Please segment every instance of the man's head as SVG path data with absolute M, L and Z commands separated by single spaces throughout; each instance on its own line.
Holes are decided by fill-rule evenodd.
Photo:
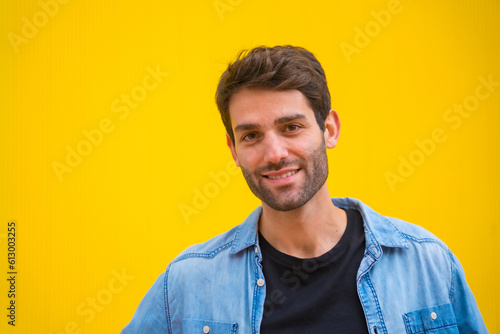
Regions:
M 323 68 L 313 54 L 303 48 L 290 46 L 276 46 L 271 48 L 267 47 L 258 47 L 248 51 L 242 51 L 235 62 L 229 65 L 227 69 L 222 75 L 216 93 L 216 102 L 228 135 L 234 143 L 234 137 L 229 110 L 230 101 L 233 95 L 244 88 L 260 88 L 279 91 L 291 90 L 295 89 L 301 92 L 307 99 L 309 106 L 313 109 L 317 123 L 322 131 L 324 128 L 324 122 L 331 108 L 330 96 Z
M 217 99 L 223 120 L 227 130 L 227 143 L 237 165 L 241 167 L 244 176 L 251 190 L 263 203 L 275 210 L 286 211 L 297 209 L 310 201 L 323 188 L 322 195 L 328 195 L 326 184 L 328 173 L 327 148 L 335 147 L 339 136 L 340 122 L 335 111 L 330 110 L 329 94 L 322 68 L 313 55 L 303 48 L 288 47 L 260 48 L 252 50 L 245 56 L 240 56 L 223 75 L 218 90 Z

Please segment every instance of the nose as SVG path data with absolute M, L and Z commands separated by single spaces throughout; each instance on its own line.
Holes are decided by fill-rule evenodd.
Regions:
M 279 163 L 283 159 L 285 159 L 288 155 L 288 150 L 285 143 L 283 139 L 278 136 L 274 134 L 267 134 L 264 140 L 264 150 L 265 154 L 264 159 L 266 163 Z

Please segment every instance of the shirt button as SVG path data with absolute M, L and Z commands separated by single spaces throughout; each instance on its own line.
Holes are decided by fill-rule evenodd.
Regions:
M 255 250 L 255 253 L 258 253 L 258 248 L 256 246 L 254 250 Z
M 203 329 L 203 333 L 207 334 L 211 331 L 210 330 L 209 326 L 204 326 Z
M 264 279 L 260 278 L 262 279 L 258 279 L 257 284 L 259 287 L 262 287 L 265 283 Z
M 437 318 L 437 314 L 434 312 L 432 312 L 430 316 L 432 319 L 432 320 L 436 320 Z

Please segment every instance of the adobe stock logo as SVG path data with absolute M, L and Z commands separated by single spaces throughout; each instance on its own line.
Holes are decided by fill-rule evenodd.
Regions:
M 21 35 L 10 31 L 7 36 L 7 37 L 15 53 L 19 53 L 19 48 L 21 44 L 26 44 L 38 34 L 39 30 L 44 27 L 49 23 L 50 19 L 54 17 L 59 13 L 60 5 L 67 5 L 71 0 L 40 0 L 38 3 L 41 9 L 34 13 L 31 19 L 24 17 L 22 19 Z
M 110 118 L 104 116 L 99 122 L 97 127 L 89 130 L 83 128 L 82 132 L 83 138 L 74 147 L 66 145 L 66 154 L 64 163 L 57 161 L 52 161 L 52 167 L 59 182 L 63 182 L 63 177 L 66 173 L 70 173 L 83 162 L 84 158 L 90 155 L 96 147 L 102 144 L 105 136 L 113 132 L 116 127 L 115 122 Z M 130 94 L 123 94 L 112 102 L 110 107 L 112 112 L 118 115 L 120 121 L 125 120 L 129 115 L 131 110 L 137 108 L 140 102 L 144 101 L 151 91 L 155 90 L 169 73 L 161 71 L 158 64 L 155 69 L 150 66 L 145 67 L 147 73 L 143 78 L 141 84 L 136 85 L 130 90 Z
M 358 26 L 354 27 L 355 35 L 352 44 L 342 41 L 339 46 L 348 63 L 351 63 L 353 54 L 360 54 L 362 50 L 368 46 L 372 40 L 381 34 L 383 28 L 385 28 L 391 23 L 394 16 L 401 13 L 404 9 L 399 0 L 388 0 L 387 9 L 383 9 L 378 11 L 373 10 L 369 12 L 373 19 L 369 21 L 365 24 L 363 29 L 359 28 Z
M 431 135 L 426 138 L 421 139 L 416 139 L 414 142 L 416 146 L 408 155 L 398 155 L 399 163 L 396 172 L 390 171 L 385 171 L 384 176 L 392 192 L 396 190 L 396 185 L 403 182 L 414 173 L 419 166 L 423 165 L 427 158 L 434 154 L 438 145 L 444 143 L 448 137 L 446 129 L 442 127 L 436 127 L 431 131 Z M 465 97 L 462 102 L 453 104 L 453 107 L 445 110 L 442 116 L 445 123 L 448 123 L 452 130 L 458 130 L 463 123 L 463 119 L 467 119 L 472 115 L 471 113 L 478 109 L 481 102 L 489 98 L 495 92 L 496 87 L 500 87 L 500 81 L 493 81 L 493 74 L 488 74 L 487 79 L 483 76 L 478 77 L 479 84 L 477 84 L 473 94 Z
M 292 265 L 291 268 L 286 270 L 281 276 L 281 280 L 289 291 L 284 291 L 279 288 L 274 288 L 269 294 L 264 304 L 264 318 L 272 315 L 277 307 L 281 307 L 287 300 L 285 292 L 289 293 L 290 291 L 294 292 L 298 290 L 320 266 L 323 260 L 321 259 L 314 258 L 303 260 L 300 265 Z
M 241 4 L 243 0 L 214 0 L 213 3 L 214 8 L 219 17 L 219 18 L 222 22 L 224 20 L 224 16 L 226 12 L 233 11 L 235 8 Z
M 211 180 L 199 188 L 193 188 L 194 195 L 191 201 L 191 204 L 180 203 L 178 207 L 181 215 L 186 223 L 190 223 L 192 215 L 199 215 L 203 209 L 205 209 L 210 204 L 210 200 L 216 198 L 220 193 L 224 189 L 229 185 L 231 178 L 239 173 L 239 170 L 232 159 L 226 165 L 226 169 L 216 172 L 210 171 L 208 174 Z
M 120 271 L 114 269 L 110 271 L 113 277 L 108 282 L 105 288 L 100 289 L 95 295 L 88 297 L 76 307 L 76 313 L 79 317 L 78 319 L 69 321 L 64 325 L 64 329 L 56 332 L 57 333 L 50 332 L 50 334 L 77 334 L 82 333 L 83 327 L 94 320 L 99 313 L 105 310 L 108 305 L 112 303 L 116 295 L 120 294 L 135 278 L 135 276 L 129 275 L 123 267 Z

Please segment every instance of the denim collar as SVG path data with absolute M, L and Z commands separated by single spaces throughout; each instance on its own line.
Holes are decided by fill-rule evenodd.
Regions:
M 347 197 L 345 198 L 332 198 L 333 205 L 343 209 L 355 209 L 359 211 L 363 218 L 364 224 L 366 243 L 366 250 L 373 255 L 374 258 L 379 258 L 382 254 L 382 250 L 380 246 L 393 247 L 408 248 L 408 243 L 403 234 L 388 218 L 376 212 L 366 205 L 356 199 Z M 260 206 L 246 218 L 244 222 L 237 227 L 230 252 L 230 254 L 235 254 L 249 247 L 258 245 L 258 222 L 263 208 Z M 261 252 L 256 247 L 256 252 Z

